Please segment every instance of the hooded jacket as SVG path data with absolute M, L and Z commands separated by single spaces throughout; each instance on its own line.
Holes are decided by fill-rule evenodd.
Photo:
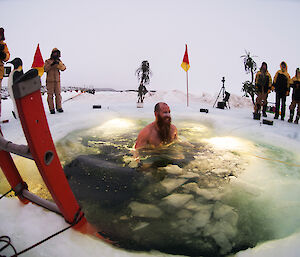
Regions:
M 267 70 L 264 74 L 261 70 L 256 73 L 255 82 L 256 89 L 258 93 L 268 93 L 269 90 L 271 90 L 272 84 L 272 78 L 269 72 Z
M 294 76 L 291 80 L 291 85 L 289 85 L 293 88 L 292 99 L 292 100 L 296 101 L 300 101 L 300 75 L 296 76 Z
M 47 60 L 46 59 L 44 66 L 44 70 L 47 74 L 46 82 L 60 82 L 60 71 L 64 71 L 66 68 L 66 66 L 62 63 L 60 59 L 56 60 L 58 61 L 58 64 L 52 64 L 56 61 L 55 60 L 51 58 Z M 54 52 L 59 51 L 56 47 L 52 50 L 51 57 Z
M 290 76 L 287 71 L 287 66 L 285 62 L 282 62 L 285 64 L 286 68 L 283 68 L 281 63 L 280 66 L 281 69 L 276 72 L 273 83 L 275 88 L 275 91 L 276 93 L 281 95 L 282 96 L 288 95 L 289 94 L 290 80 Z
M 0 42 L 1 45 L 4 45 L 4 50 L 2 51 L 6 54 L 6 58 L 2 60 L 1 58 L 0 61 L 0 80 L 3 79 L 4 71 L 4 62 L 7 62 L 9 60 L 10 56 L 10 54 L 8 48 L 6 44 L 2 39 Z

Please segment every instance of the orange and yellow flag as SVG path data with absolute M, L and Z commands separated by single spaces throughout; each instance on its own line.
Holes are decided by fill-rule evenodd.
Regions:
M 38 70 L 38 74 L 41 78 L 44 72 L 44 63 L 41 53 L 39 46 L 39 43 L 38 45 L 34 56 L 33 65 L 32 63 L 32 68 L 34 68 Z
M 186 48 L 185 52 L 181 66 L 186 72 L 189 70 L 190 66 L 189 61 L 187 48 L 187 44 L 186 43 Z

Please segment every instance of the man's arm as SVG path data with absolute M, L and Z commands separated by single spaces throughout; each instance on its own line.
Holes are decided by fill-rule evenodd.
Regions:
M 176 126 L 174 126 L 174 139 L 177 139 L 178 138 L 178 134 Z
M 44 66 L 44 71 L 47 72 L 50 70 L 51 66 L 51 64 L 55 61 L 51 60 L 46 60 Z
M 136 141 L 135 148 L 136 149 L 138 149 L 146 147 L 148 145 L 149 129 L 146 127 L 142 129 L 139 134 Z
M 59 61 L 59 63 L 57 67 L 58 69 L 62 71 L 66 70 L 66 66 L 61 62 L 63 61 Z

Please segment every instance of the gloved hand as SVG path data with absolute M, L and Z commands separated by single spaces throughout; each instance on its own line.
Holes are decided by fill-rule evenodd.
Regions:
M 3 51 L 4 49 L 4 44 L 0 44 L 0 51 Z
M 52 66 L 59 63 L 58 60 L 54 60 L 51 65 Z
M 6 52 L 5 54 L 2 50 L 0 53 L 0 59 L 3 60 L 6 58 Z

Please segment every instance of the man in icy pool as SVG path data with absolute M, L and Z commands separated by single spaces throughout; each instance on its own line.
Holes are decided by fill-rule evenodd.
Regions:
M 177 139 L 177 129 L 171 122 L 170 108 L 166 103 L 160 102 L 154 106 L 155 121 L 149 124 L 144 128 L 140 132 L 136 140 L 135 149 L 148 148 L 154 148 L 160 146 L 164 144 L 168 144 Z

